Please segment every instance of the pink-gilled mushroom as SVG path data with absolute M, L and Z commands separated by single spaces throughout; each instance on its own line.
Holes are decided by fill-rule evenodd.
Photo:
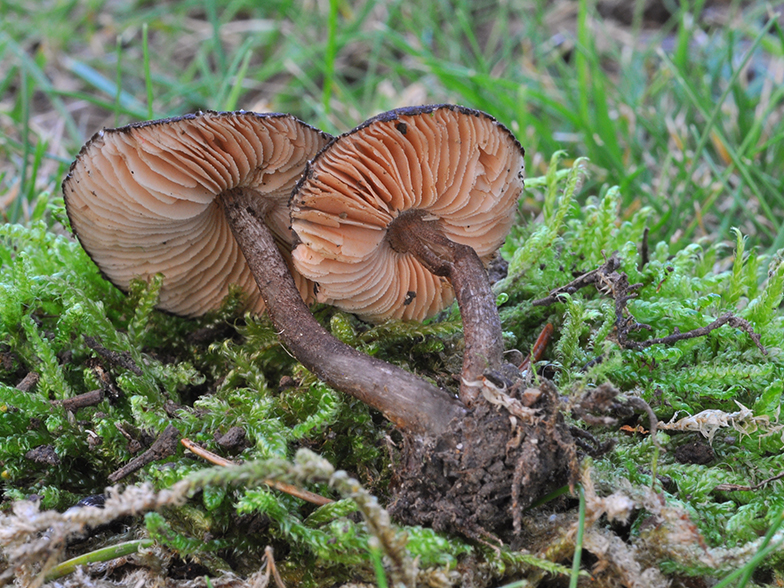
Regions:
M 331 137 L 287 115 L 240 112 L 207 112 L 175 118 L 132 124 L 122 128 L 99 131 L 81 150 L 62 186 L 72 230 L 106 277 L 125 292 L 134 277 L 148 278 L 159 272 L 165 275 L 158 307 L 182 316 L 196 316 L 217 308 L 233 283 L 241 287 L 248 296 L 247 309 L 261 313 L 265 307 L 251 273 L 223 215 L 219 194 L 239 186 L 254 192 L 253 207 L 268 224 L 285 255 L 291 250 L 287 200 L 308 161 Z M 306 297 L 313 288 L 298 276 L 300 289 Z
M 329 384 L 377 408 L 402 429 L 414 432 L 442 430 L 450 420 L 464 413 L 463 407 L 445 392 L 406 371 L 365 355 L 337 341 L 313 318 L 299 292 L 307 297 L 313 288 L 301 280 L 299 289 L 285 260 L 290 240 L 287 200 L 308 161 L 330 137 L 287 114 L 207 113 L 136 124 L 96 134 L 82 149 L 63 184 L 66 205 L 74 232 L 103 273 L 123 290 L 135 276 L 146 277 L 159 272 L 164 275 L 159 307 L 177 314 L 194 317 L 218 306 L 231 284 L 239 284 L 248 294 L 251 309 L 260 312 L 265 307 L 284 344 L 302 364 Z
M 336 139 L 311 161 L 291 200 L 292 229 L 295 234 L 294 264 L 298 271 L 316 284 L 316 299 L 350 311 L 373 323 L 392 318 L 421 320 L 432 316 L 456 297 L 463 317 L 466 347 L 459 398 L 471 407 L 480 391 L 483 372 L 501 368 L 503 349 L 501 325 L 484 266 L 503 242 L 514 220 L 517 202 L 523 188 L 524 151 L 512 133 L 488 114 L 450 104 L 398 109 L 379 115 Z

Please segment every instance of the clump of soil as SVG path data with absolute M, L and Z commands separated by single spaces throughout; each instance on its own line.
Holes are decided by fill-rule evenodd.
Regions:
M 674 451 L 674 457 L 679 463 L 686 464 L 691 464 L 706 465 L 712 462 L 715 458 L 715 453 L 710 445 L 699 440 L 683 444 Z
M 553 385 L 545 382 L 539 389 L 530 389 L 521 394 L 521 404 L 530 410 L 530 418 L 514 417 L 505 407 L 492 404 L 482 397 L 464 418 L 453 420 L 453 427 L 439 438 L 409 435 L 405 438 L 402 460 L 396 476 L 393 501 L 389 508 L 392 515 L 404 524 L 427 525 L 438 531 L 457 532 L 474 539 L 492 539 L 515 544 L 521 529 L 522 511 L 538 499 L 556 488 L 576 481 L 578 465 L 574 441 L 560 411 L 557 392 Z

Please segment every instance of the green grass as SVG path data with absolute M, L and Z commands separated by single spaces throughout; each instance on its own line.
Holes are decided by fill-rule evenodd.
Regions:
M 84 494 L 101 490 L 106 475 L 131 456 L 116 423 L 156 432 L 173 422 L 195 441 L 213 445 L 213 432 L 241 423 L 254 444 L 241 455 L 247 460 L 290 459 L 301 444 L 313 448 L 383 498 L 390 479 L 384 437 L 390 427 L 365 407 L 319 383 L 279 348 L 269 322 L 236 317 L 230 300 L 222 313 L 193 322 L 155 313 L 156 284 L 138 284 L 127 299 L 103 281 L 82 250 L 62 235 L 65 223 L 59 184 L 83 142 L 99 128 L 205 109 L 264 109 L 291 113 L 331 133 L 344 132 L 379 111 L 414 103 L 453 102 L 485 110 L 512 128 L 526 149 L 530 186 L 521 205 L 522 220 L 505 247 L 511 277 L 498 288 L 507 342 L 526 351 L 547 319 L 559 327 L 547 358 L 564 393 L 607 381 L 648 400 L 665 421 L 679 411 L 736 410 L 735 398 L 751 408 L 761 427 L 717 436 L 718 466 L 683 466 L 671 458 L 680 437 L 662 433 L 667 452 L 657 462 L 659 474 L 675 479 L 652 532 L 639 516 L 628 531 L 670 578 L 713 575 L 725 586 L 771 583 L 784 575 L 780 481 L 755 492 L 714 492 L 717 483 L 743 484 L 775 475 L 784 465 L 778 419 L 784 374 L 780 352 L 784 266 L 775 250 L 784 247 L 784 30 L 754 3 L 722 26 L 712 24 L 702 2 L 685 3 L 662 26 L 646 28 L 640 9 L 624 29 L 599 16 L 592 2 L 404 2 L 184 1 L 168 3 L 55 0 L 46 4 L 6 2 L 0 36 L 0 212 L 8 223 L 0 228 L 0 351 L 13 350 L 15 364 L 0 371 L 3 423 L 0 444 L 5 500 L 38 493 L 45 508 L 64 508 Z M 258 556 L 268 543 L 281 548 L 283 576 L 304 585 L 325 586 L 347 579 L 348 569 L 370 581 L 386 581 L 383 554 L 372 546 L 351 500 L 315 510 L 265 488 L 233 488 L 227 483 L 205 491 L 181 510 L 148 514 L 145 532 L 184 557 L 197 551 L 213 573 L 221 573 L 229 545 L 235 557 Z M 726 327 L 706 338 L 639 352 L 620 351 L 612 340 L 613 310 L 606 297 L 583 291 L 547 310 L 531 308 L 529 301 L 570 280 L 572 269 L 591 270 L 613 249 L 620 249 L 630 280 L 646 284 L 629 309 L 661 335 L 706 324 L 723 311 L 734 310 L 752 322 L 773 354 L 763 359 L 746 337 Z M 408 550 L 422 568 L 454 570 L 460 560 L 499 582 L 525 577 L 534 585 L 550 574 L 576 585 L 580 568 L 575 545 L 594 531 L 578 522 L 578 504 L 559 499 L 581 539 L 553 538 L 552 561 L 505 549 L 500 552 L 424 529 L 410 529 Z M 458 327 L 450 320 L 425 326 L 385 325 L 363 331 L 351 316 L 321 308 L 316 317 L 347 343 L 415 369 L 437 366 Z M 115 374 L 127 398 L 81 415 L 104 441 L 100 448 L 89 449 L 82 424 L 51 408 L 47 400 L 84 392 L 97 386 L 84 336 L 97 334 L 110 349 L 129 353 L 143 372 Z M 610 456 L 594 462 L 594 476 L 605 495 L 624 485 L 643 512 L 653 449 L 648 440 L 621 438 Z M 692 519 L 718 563 L 711 569 L 694 550 L 673 548 L 680 515 Z M 164 488 L 203 467 L 179 454 L 166 469 L 150 468 L 142 478 Z M 226 323 L 237 324 L 237 335 L 210 345 L 187 342 L 189 332 Z M 64 465 L 46 471 L 23 458 L 28 448 L 52 443 Z M 16 373 L 31 369 L 41 372 L 40 395 L 14 392 Z M 644 226 L 650 227 L 651 261 L 639 267 L 639 244 Z M 277 390 L 283 375 L 295 377 L 296 388 Z M 268 526 L 256 536 L 245 532 L 259 518 Z M 78 481 L 68 473 L 74 463 L 88 473 Z M 174 418 L 166 410 L 168 400 L 184 405 Z M 580 494 L 580 521 L 593 506 Z M 548 515 L 532 509 L 534 524 L 546 525 Z M 424 359 L 413 365 L 407 351 L 414 345 Z M 30 416 L 42 414 L 42 427 L 27 428 Z M 606 360 L 583 370 L 601 352 Z M 557 171 L 559 160 L 578 169 Z
M 0 112 L 6 137 L 0 146 L 5 160 L 2 190 L 7 193 L 18 179 L 23 199 L 5 212 L 11 221 L 22 217 L 23 210 L 41 188 L 56 191 L 63 167 L 54 164 L 70 159 L 88 135 L 101 127 L 202 109 L 262 108 L 290 112 L 329 132 L 344 132 L 371 115 L 409 101 L 461 103 L 487 111 L 515 130 L 528 152 L 529 175 L 542 174 L 551 153 L 565 148 L 571 157 L 587 156 L 594 170 L 592 182 L 620 185 L 627 212 L 650 205 L 654 210 L 653 237 L 685 242 L 706 234 L 725 239 L 735 225 L 751 236 L 751 244 L 774 249 L 784 245 L 780 219 L 784 210 L 784 124 L 781 116 L 784 87 L 775 69 L 784 57 L 784 37 L 780 23 L 766 20 L 765 6 L 748 8 L 730 27 L 700 25 L 701 5 L 685 3 L 661 28 L 645 29 L 639 19 L 624 32 L 640 42 L 632 46 L 613 40 L 618 27 L 600 18 L 588 0 L 571 3 L 573 18 L 552 19 L 569 3 L 519 3 L 511 5 L 459 0 L 416 6 L 401 2 L 386 3 L 333 1 L 312 7 L 295 2 L 270 2 L 262 9 L 250 2 L 212 1 L 151 5 L 58 2 L 45 12 L 35 5 L 11 4 L 0 39 L 0 55 L 4 64 L 0 87 L 9 90 Z M 75 5 L 75 15 L 51 22 Z M 55 124 L 66 126 L 52 138 Z

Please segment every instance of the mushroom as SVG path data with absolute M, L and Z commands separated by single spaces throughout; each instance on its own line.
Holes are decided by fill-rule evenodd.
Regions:
M 133 277 L 147 278 L 159 272 L 165 275 L 158 307 L 178 315 L 197 316 L 217 308 L 228 292 L 229 284 L 237 284 L 248 294 L 247 308 L 256 313 L 264 312 L 264 304 L 249 268 L 232 236 L 219 201 L 219 194 L 238 186 L 254 191 L 253 207 L 273 232 L 281 250 L 288 256 L 291 244 L 287 200 L 306 163 L 331 137 L 287 115 L 240 112 L 208 112 L 176 118 L 139 123 L 120 128 L 100 131 L 83 147 L 62 185 L 71 226 L 83 246 L 109 280 L 126 292 Z M 299 290 L 307 299 L 313 287 L 297 274 Z
M 380 410 L 401 429 L 413 432 L 439 431 L 466 410 L 446 392 L 406 371 L 366 355 L 336 340 L 313 318 L 299 292 L 310 293 L 311 287 L 297 286 L 283 256 L 290 238 L 286 201 L 307 160 L 328 140 L 328 136 L 289 115 L 209 112 L 101 131 L 83 147 L 62 185 L 73 231 L 104 274 L 123 290 L 134 276 L 164 273 L 160 308 L 191 317 L 216 307 L 234 282 L 249 293 L 250 308 L 259 312 L 265 307 L 284 344 L 303 365 L 336 389 L 346 392 Z
M 470 407 L 478 396 L 484 371 L 501 369 L 503 349 L 501 324 L 484 266 L 503 242 L 514 220 L 517 202 L 523 188 L 524 151 L 511 132 L 488 114 L 453 105 L 433 105 L 400 109 L 381 114 L 333 141 L 310 162 L 291 199 L 292 229 L 295 235 L 294 268 L 316 284 L 316 301 L 331 303 L 374 323 L 391 318 L 421 320 L 432 316 L 456 297 L 462 314 L 466 347 L 459 398 Z

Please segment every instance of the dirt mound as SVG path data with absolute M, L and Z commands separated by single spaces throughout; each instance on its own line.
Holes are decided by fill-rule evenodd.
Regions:
M 551 490 L 575 480 L 577 461 L 575 446 L 559 408 L 558 393 L 550 383 L 543 383 L 539 389 L 529 389 L 519 395 L 520 405 L 527 410 L 515 416 L 505 407 L 494 404 L 484 398 L 463 419 L 455 419 L 453 429 L 439 438 L 407 436 L 403 452 L 403 460 L 397 476 L 390 512 L 400 521 L 406 524 L 428 525 L 439 531 L 458 532 L 475 539 L 496 539 L 515 544 L 514 537 L 520 531 L 522 511 Z

